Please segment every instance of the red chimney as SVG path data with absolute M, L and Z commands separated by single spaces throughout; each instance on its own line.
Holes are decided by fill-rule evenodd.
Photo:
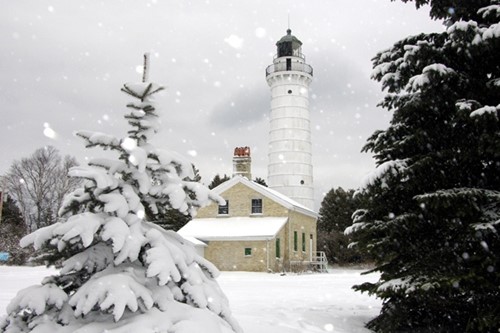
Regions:
M 243 176 L 250 180 L 251 180 L 251 164 L 250 147 L 246 146 L 244 147 L 237 147 L 234 149 L 233 164 L 233 177 L 237 175 Z

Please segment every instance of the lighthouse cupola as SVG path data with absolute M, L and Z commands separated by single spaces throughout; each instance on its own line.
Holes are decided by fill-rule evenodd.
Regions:
M 287 30 L 287 35 L 283 36 L 276 44 L 277 48 L 277 57 L 282 57 L 291 56 L 302 57 L 301 47 L 303 43 L 299 39 L 292 35 L 290 29 Z

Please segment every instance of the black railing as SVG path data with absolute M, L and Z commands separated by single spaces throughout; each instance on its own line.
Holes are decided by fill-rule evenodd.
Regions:
M 296 62 L 288 63 L 284 62 L 286 63 L 281 63 L 273 64 L 267 67 L 266 70 L 266 76 L 276 72 L 289 71 L 297 71 L 306 73 L 312 76 L 313 74 L 313 69 L 310 65 L 303 63 Z

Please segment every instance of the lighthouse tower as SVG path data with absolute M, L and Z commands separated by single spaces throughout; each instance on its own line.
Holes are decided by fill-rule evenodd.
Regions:
M 314 210 L 314 197 L 311 136 L 309 104 L 309 86 L 312 81 L 313 68 L 305 62 L 305 57 L 301 50 L 302 42 L 291 34 L 291 30 L 287 29 L 287 34 L 276 43 L 277 53 L 271 65 L 266 68 L 266 80 L 271 89 L 271 104 L 268 163 L 268 183 L 269 187 L 285 195 L 310 209 Z

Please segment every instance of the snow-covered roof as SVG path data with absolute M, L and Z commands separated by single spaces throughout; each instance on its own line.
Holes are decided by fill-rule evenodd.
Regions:
M 287 222 L 288 217 L 229 217 L 225 218 L 197 218 L 189 222 L 177 232 L 184 237 L 193 237 L 203 241 L 228 240 L 269 240 L 274 238 Z
M 205 242 L 201 241 L 198 239 L 194 237 L 185 236 L 187 237 L 185 237 L 183 236 L 184 239 L 191 243 L 196 247 L 207 247 L 207 244 Z
M 288 209 L 293 211 L 297 211 L 303 214 L 316 218 L 318 218 L 318 213 L 310 209 L 290 198 L 282 194 L 277 191 L 264 186 L 257 183 L 249 180 L 245 177 L 239 176 L 234 176 L 234 177 L 213 189 L 215 193 L 220 195 L 228 189 L 232 187 L 238 183 L 241 183 L 251 188 L 262 195 L 267 197 L 272 200 L 282 205 Z

